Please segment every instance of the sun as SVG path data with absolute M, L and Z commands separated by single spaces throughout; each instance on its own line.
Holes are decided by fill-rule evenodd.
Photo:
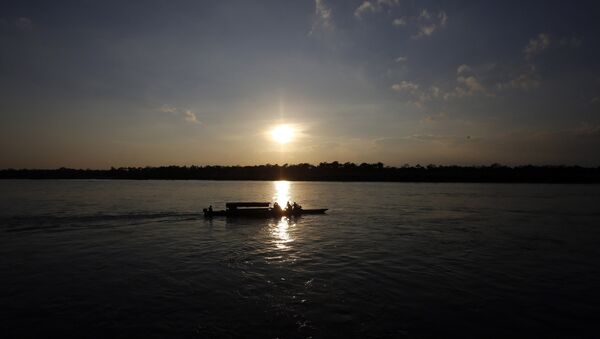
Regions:
M 290 142 L 293 138 L 294 136 L 294 131 L 290 126 L 286 125 L 278 125 L 280 126 L 276 126 L 271 132 L 271 135 L 274 141 L 280 144 L 286 144 Z

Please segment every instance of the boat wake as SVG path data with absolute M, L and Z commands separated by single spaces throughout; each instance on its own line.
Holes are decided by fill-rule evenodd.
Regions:
M 47 231 L 51 230 L 58 231 L 71 229 L 88 228 L 107 228 L 123 226 L 139 225 L 151 222 L 173 222 L 189 220 L 197 220 L 203 216 L 196 212 L 132 212 L 130 213 L 104 213 L 72 215 L 43 214 L 37 215 L 24 215 L 4 216 L 0 217 L 0 227 L 7 232 L 17 232 L 43 230 Z

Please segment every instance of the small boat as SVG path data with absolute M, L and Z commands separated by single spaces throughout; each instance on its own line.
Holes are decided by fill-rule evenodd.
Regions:
M 312 214 L 324 214 L 328 209 L 304 209 L 297 204 L 296 207 L 289 209 L 282 209 L 276 204 L 272 205 L 268 202 L 228 202 L 225 210 L 212 210 L 212 206 L 208 208 L 203 209 L 204 216 L 210 218 L 219 216 L 234 217 L 245 217 L 268 218 L 275 218 L 285 216 L 298 216 Z

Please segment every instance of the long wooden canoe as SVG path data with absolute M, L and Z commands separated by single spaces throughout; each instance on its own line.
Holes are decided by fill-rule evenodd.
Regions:
M 244 208 L 242 209 L 238 209 L 218 210 L 210 211 L 206 209 L 204 211 L 204 216 L 209 218 L 212 217 L 218 217 L 222 216 L 229 217 L 246 217 L 269 218 L 275 218 L 285 216 L 296 216 L 318 214 L 323 214 L 329 209 L 301 209 L 290 211 L 286 211 L 284 210 L 279 212 L 273 209 L 269 208 Z

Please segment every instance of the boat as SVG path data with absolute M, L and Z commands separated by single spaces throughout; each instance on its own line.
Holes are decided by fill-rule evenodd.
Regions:
M 276 203 L 272 205 L 268 202 L 227 202 L 225 210 L 213 210 L 212 206 L 208 208 L 203 209 L 204 216 L 208 218 L 224 216 L 227 217 L 244 217 L 267 218 L 276 218 L 285 216 L 290 217 L 313 214 L 323 214 L 329 209 L 305 209 L 298 205 L 294 208 L 288 209 L 280 209 Z

